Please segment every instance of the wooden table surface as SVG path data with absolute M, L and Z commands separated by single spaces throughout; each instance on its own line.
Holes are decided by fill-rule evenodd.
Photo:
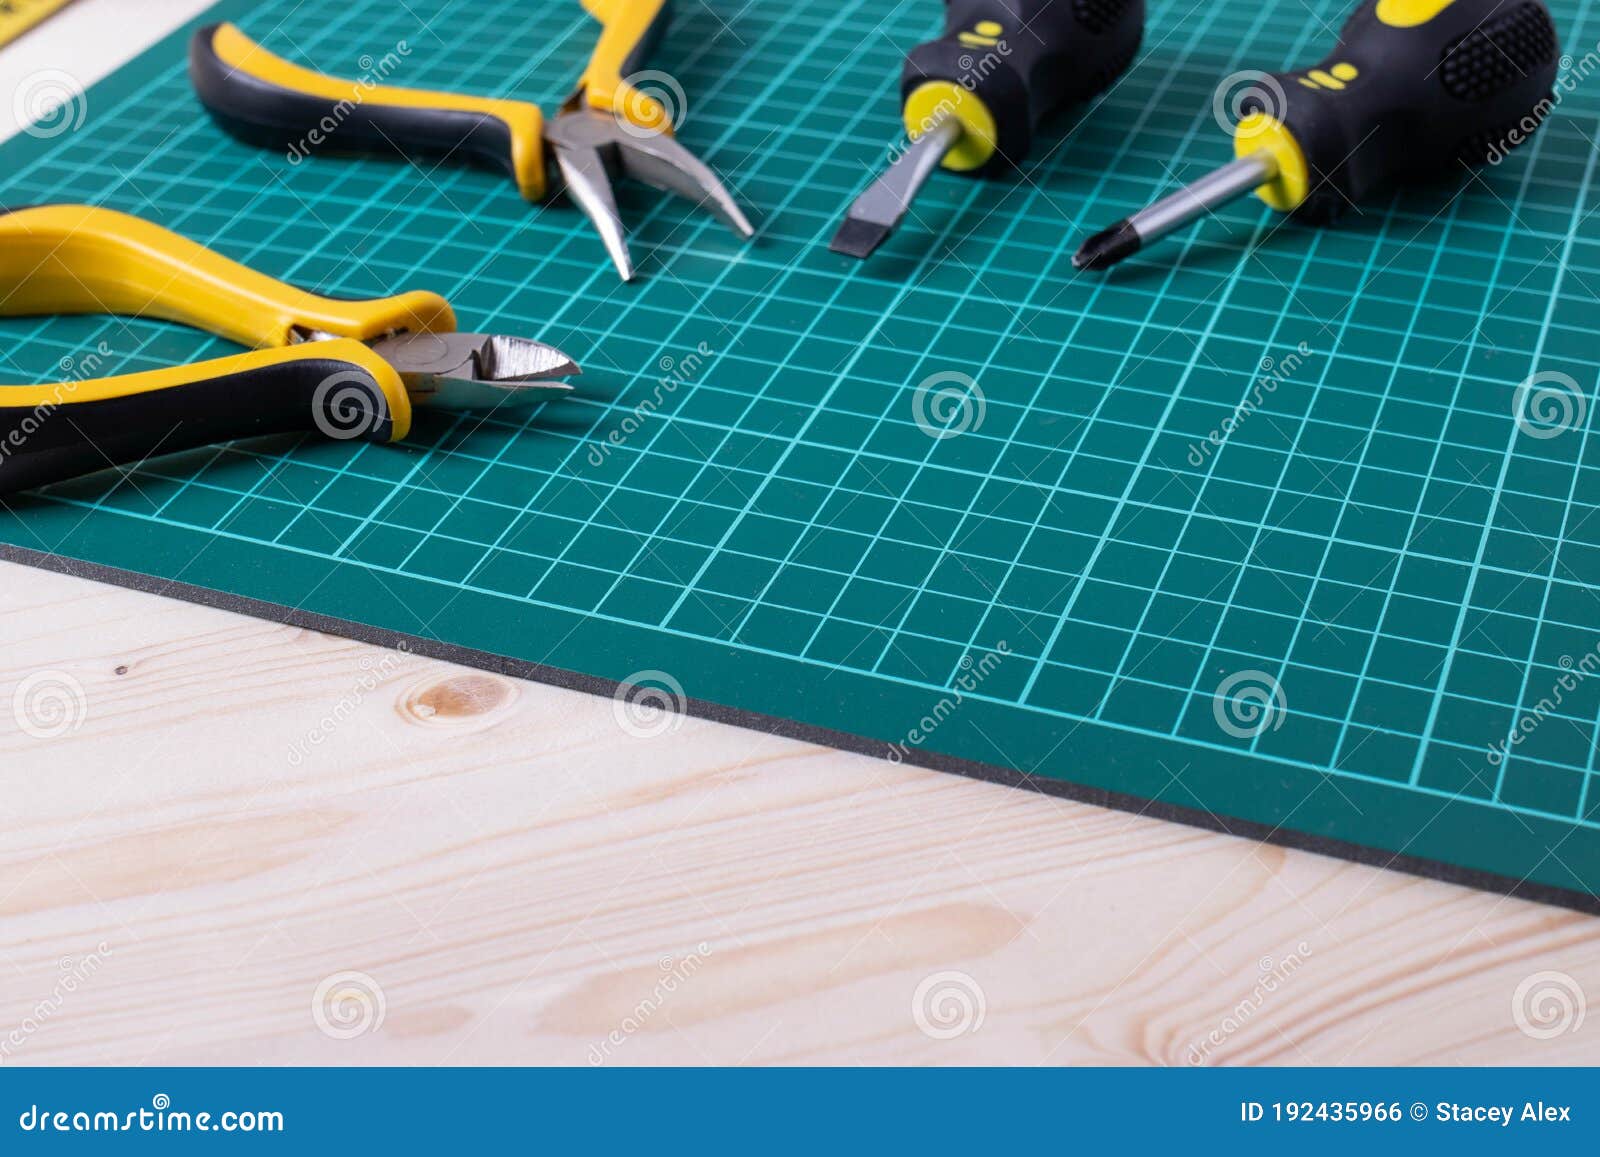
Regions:
M 1409 1063 L 1600 1063 L 1600 1013 L 1584 1022 L 1587 995 L 1600 995 L 1600 919 L 691 719 L 658 719 L 660 735 L 622 724 L 612 702 L 78 579 L 0 563 L 0 1064 L 123 1063 Z M 69 59 L 85 83 L 203 5 L 203 0 L 85 0 L 0 55 L 0 75 L 12 91 L 35 71 Z

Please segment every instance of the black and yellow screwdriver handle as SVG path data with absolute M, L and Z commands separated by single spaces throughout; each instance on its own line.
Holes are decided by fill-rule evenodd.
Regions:
M 1528 137 L 1547 112 L 1560 57 L 1558 34 L 1543 0 L 1364 0 L 1347 20 L 1334 51 L 1314 68 L 1270 74 L 1240 101 L 1245 115 L 1235 130 L 1235 151 L 1240 157 L 1267 149 L 1277 162 L 1277 178 L 1258 192 L 1271 206 L 1322 223 L 1388 185 L 1457 175 L 1461 165 L 1480 166 Z
M 1091 98 L 1108 87 L 1130 64 L 1142 40 L 1145 15 L 1144 0 L 947 0 L 945 35 L 916 47 L 908 55 L 902 75 L 903 116 L 908 133 L 916 138 L 946 116 L 956 116 L 965 132 L 945 156 L 943 164 L 952 170 L 976 172 L 1018 164 L 1030 150 L 1035 130 L 1044 116 L 1062 106 Z
M 131 375 L 26 386 L 0 386 L 0 493 L 10 493 L 100 469 L 222 440 L 272 433 L 317 430 L 332 437 L 390 441 L 406 437 L 411 421 L 410 399 L 398 372 L 365 343 L 398 330 L 451 332 L 455 318 L 444 299 L 424 291 L 370 301 L 341 301 L 310 294 L 275 280 L 140 218 L 86 205 L 54 205 L 0 213 L 0 315 L 125 314 L 180 322 L 259 349 L 235 356 Z M 332 340 L 302 341 L 311 335 L 338 335 Z

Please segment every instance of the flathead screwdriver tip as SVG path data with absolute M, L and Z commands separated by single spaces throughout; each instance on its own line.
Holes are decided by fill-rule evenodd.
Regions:
M 1129 219 L 1124 219 L 1087 239 L 1072 258 L 1073 267 L 1078 270 L 1101 271 L 1107 269 L 1138 252 L 1142 245 L 1142 239 Z
M 857 258 L 865 258 L 887 239 L 906 214 L 919 189 L 963 135 L 964 130 L 956 116 L 946 116 L 921 133 L 893 162 L 888 169 L 852 203 L 844 221 L 829 245 L 830 251 Z
M 835 234 L 829 246 L 830 251 L 860 259 L 864 259 L 877 249 L 891 233 L 891 227 L 870 221 L 847 217 Z

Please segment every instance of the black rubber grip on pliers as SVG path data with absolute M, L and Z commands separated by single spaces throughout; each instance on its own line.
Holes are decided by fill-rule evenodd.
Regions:
M 213 42 L 222 24 L 212 24 L 196 30 L 189 45 L 189 74 L 197 96 L 218 124 L 232 135 L 251 145 L 285 151 L 293 162 L 313 151 L 394 155 L 396 151 L 411 159 L 461 157 L 516 177 L 511 129 L 504 121 L 481 111 L 386 104 L 364 99 L 360 80 L 349 82 L 349 96 L 336 99 L 269 82 L 222 60 Z
M 68 382 L 48 389 L 54 400 L 23 405 L 0 405 L 0 494 L 11 494 L 110 468 L 233 439 L 290 433 L 318 433 L 340 439 L 387 442 L 393 437 L 393 420 L 384 393 L 362 366 L 334 358 L 302 357 L 235 372 L 226 369 L 237 357 L 199 363 L 169 373 L 188 376 L 171 386 L 88 401 L 73 401 L 76 384 Z

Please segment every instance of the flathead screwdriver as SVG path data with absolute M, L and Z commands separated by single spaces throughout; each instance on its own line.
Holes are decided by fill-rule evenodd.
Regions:
M 985 176 L 1019 164 L 1030 151 L 1038 124 L 1052 110 L 1089 99 L 1108 88 L 1133 60 L 1143 36 L 1144 0 L 947 0 L 945 34 L 913 49 L 907 56 L 901 79 L 902 117 L 911 142 L 885 173 L 857 198 L 829 246 L 833 251 L 863 259 L 878 247 L 902 219 L 915 195 L 936 168 Z
M 1346 21 L 1333 52 L 1318 65 L 1302 70 L 1260 74 L 1238 104 L 1243 115 L 1234 130 L 1235 161 L 1089 238 L 1072 259 L 1078 269 L 1103 270 L 1252 189 L 1269 205 L 1313 224 L 1325 224 L 1388 187 L 1456 176 L 1460 168 L 1490 164 L 1530 135 L 1549 112 L 1560 52 L 1556 30 L 1544 0 L 1364 0 Z

